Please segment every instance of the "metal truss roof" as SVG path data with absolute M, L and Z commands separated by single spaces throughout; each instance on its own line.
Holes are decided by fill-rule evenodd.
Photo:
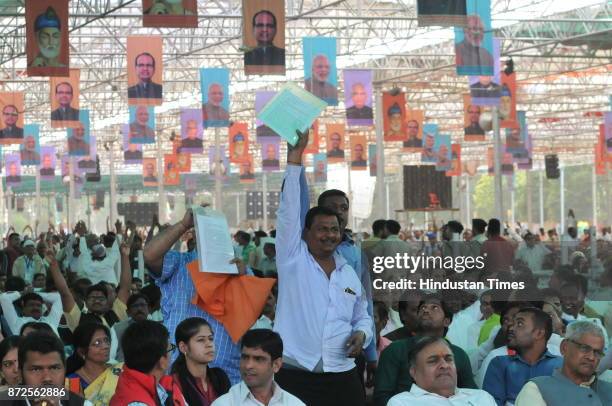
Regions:
M 169 151 L 171 132 L 179 132 L 178 108 L 199 107 L 200 97 L 198 69 L 202 67 L 229 67 L 231 72 L 231 108 L 233 121 L 246 121 L 254 129 L 254 91 L 262 89 L 276 90 L 287 80 L 301 81 L 303 77 L 302 39 L 306 36 L 334 36 L 338 38 L 339 83 L 342 87 L 341 68 L 366 68 L 373 69 L 376 87 L 380 89 L 405 88 L 410 108 L 425 110 L 427 119 L 437 123 L 459 143 L 462 139 L 462 94 L 468 91 L 467 78 L 455 76 L 453 29 L 436 27 L 418 28 L 414 0 L 369 1 L 365 0 L 286 0 L 287 76 L 244 76 L 241 48 L 242 42 L 241 1 L 233 0 L 199 2 L 199 29 L 168 29 L 142 28 L 141 0 L 71 0 L 70 5 L 71 67 L 81 68 L 81 107 L 91 109 L 92 133 L 97 136 L 103 173 L 108 173 L 108 151 L 101 147 L 104 143 L 119 151 L 120 126 L 127 121 L 126 39 L 128 35 L 162 35 L 164 39 L 164 105 L 156 109 L 157 129 L 164 142 L 162 149 Z M 527 111 L 529 130 L 534 138 L 536 159 L 549 152 L 558 152 L 564 165 L 591 163 L 601 117 L 586 113 L 610 110 L 608 95 L 612 93 L 612 3 L 606 0 L 577 2 L 574 10 L 567 2 L 548 0 L 492 0 L 494 35 L 502 40 L 502 58 L 513 57 L 519 86 L 519 109 Z M 42 124 L 41 144 L 53 144 L 64 150 L 65 132 L 50 129 L 48 79 L 26 77 L 24 10 L 22 6 L 4 5 L 0 0 L 0 91 L 25 91 L 26 103 L 26 122 Z M 410 162 L 416 157 L 405 154 L 394 144 L 385 150 L 387 166 Z M 463 144 L 464 159 L 483 157 L 489 143 Z M 328 108 L 321 123 L 344 120 L 342 100 L 339 108 Z M 192 159 L 194 171 L 207 170 L 207 159 L 204 155 Z M 118 165 L 120 173 L 136 173 L 138 168 Z M 206 140 L 214 140 L 214 132 L 207 129 Z M 259 156 L 258 145 L 251 145 L 252 153 Z M 154 156 L 155 150 L 145 148 L 145 155 Z M 364 129 L 367 134 L 374 140 L 374 130 Z

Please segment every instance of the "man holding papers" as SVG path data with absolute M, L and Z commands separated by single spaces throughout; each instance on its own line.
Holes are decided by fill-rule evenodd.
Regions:
M 367 311 L 366 295 L 354 270 L 336 250 L 341 240 L 340 223 L 335 211 L 319 206 L 312 208 L 307 212 L 303 234 L 300 219 L 300 176 L 302 169 L 302 156 L 308 140 L 308 133 L 299 135 L 300 139 L 294 148 L 289 147 L 288 162 L 282 189 L 277 224 L 277 240 L 284 242 L 277 245 L 277 255 L 276 259 L 279 282 L 278 301 L 274 328 L 284 340 L 283 366 L 275 378 L 279 385 L 309 405 L 326 406 L 348 405 L 355 406 L 365 405 L 364 392 L 353 360 L 372 339 L 373 322 Z

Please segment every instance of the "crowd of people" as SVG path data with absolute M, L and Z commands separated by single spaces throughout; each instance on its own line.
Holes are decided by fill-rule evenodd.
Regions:
M 25 235 L 10 229 L 0 256 L 0 332 L 0 370 L 2 382 L 0 397 L 18 385 L 64 387 L 70 393 L 61 404 L 127 406 L 182 405 L 307 405 L 312 406 L 407 405 L 612 405 L 612 352 L 607 352 L 612 326 L 612 298 L 591 300 L 591 294 L 612 285 L 612 243 L 609 229 L 579 237 L 574 221 L 561 233 L 504 225 L 498 220 L 473 219 L 470 230 L 456 220 L 425 230 L 403 227 L 397 220 L 376 220 L 368 232 L 355 232 L 347 228 L 351 201 L 341 190 L 327 190 L 311 209 L 302 158 L 308 135 L 300 134 L 298 145 L 289 148 L 275 230 L 234 233 L 237 275 L 223 276 L 225 282 L 240 281 L 245 290 L 230 289 L 219 303 L 201 303 L 201 282 L 189 268 L 198 258 L 191 209 L 176 224 L 160 225 L 156 217 L 145 231 L 128 220 L 97 236 L 80 221 L 69 233 L 51 228 L 40 235 Z M 376 289 L 373 280 L 385 276 L 386 282 L 417 279 L 522 282 L 521 288 L 457 289 Z M 375 259 L 404 256 L 443 259 L 482 258 L 484 266 L 459 272 L 457 266 L 409 269 L 396 263 L 374 272 Z M 248 288 L 256 314 L 237 338 L 236 327 L 227 317 L 247 318 L 232 306 Z M 30 397 L 24 405 L 58 405 L 59 400 L 51 397 Z M 260 289 L 262 279 L 272 281 L 271 288 Z M 144 266 L 145 277 L 135 277 Z

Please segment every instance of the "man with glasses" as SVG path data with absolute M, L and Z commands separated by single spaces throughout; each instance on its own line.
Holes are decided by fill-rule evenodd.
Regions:
M 156 83 L 152 81 L 155 71 L 155 59 L 149 52 L 143 52 L 135 57 L 135 64 L 136 72 L 139 82 L 135 85 L 128 88 L 128 99 L 162 99 L 162 85 Z
M 257 47 L 245 53 L 244 60 L 244 65 L 285 65 L 285 50 L 274 45 L 273 41 L 276 35 L 277 29 L 277 21 L 275 15 L 271 12 L 267 10 L 261 10 L 254 14 L 252 22 L 253 28 L 253 35 L 257 43 Z
M 111 399 L 110 406 L 133 406 L 164 405 L 186 405 L 179 384 L 170 376 L 164 375 L 170 364 L 170 354 L 176 349 L 175 345 L 170 343 L 168 330 L 160 323 L 148 320 L 144 320 L 135 323 L 127 328 L 122 338 L 121 345 L 124 350 L 125 362 L 124 367 L 118 381 L 114 395 Z
M 569 324 L 565 337 L 561 345 L 561 352 L 563 356 L 563 364 L 561 368 L 554 371 L 552 375 L 539 377 L 527 382 L 516 398 L 515 406 L 573 405 L 612 405 L 612 383 L 602 381 L 597 379 L 596 370 L 604 354 L 605 335 L 601 327 L 589 321 L 577 321 Z
M 34 387 L 52 387 L 63 388 L 66 374 L 66 366 L 63 342 L 56 336 L 42 331 L 29 334 L 24 338 L 19 347 L 18 356 L 23 385 Z M 85 400 L 75 393 L 68 391 L 67 395 L 64 400 L 52 397 L 40 398 L 32 398 L 1 402 L 6 405 L 16 406 L 34 406 L 53 405 L 74 406 L 81 405 L 92 406 L 91 402 Z
M 127 302 L 127 309 L 128 319 L 118 322 L 112 327 L 119 341 L 120 342 L 127 328 L 136 322 L 148 319 L 150 313 L 149 300 L 143 293 L 135 293 L 130 296 Z M 124 362 L 124 357 L 123 348 L 119 346 L 115 359 L 119 362 Z
M 73 88 L 71 84 L 67 82 L 61 82 L 55 88 L 55 98 L 59 106 L 56 110 L 52 111 L 51 116 L 51 121 L 79 121 L 79 110 L 72 107 L 71 105 L 73 98 Z
M 0 140 L 9 139 L 23 139 L 24 135 L 23 128 L 17 126 L 18 117 L 19 115 L 17 107 L 14 105 L 9 104 L 4 106 L 2 110 L 2 122 L 5 126 L 0 131 Z
M 403 148 L 422 148 L 422 140 L 419 136 L 419 124 L 417 120 L 412 119 L 407 122 L 408 136 L 408 140 L 403 142 Z

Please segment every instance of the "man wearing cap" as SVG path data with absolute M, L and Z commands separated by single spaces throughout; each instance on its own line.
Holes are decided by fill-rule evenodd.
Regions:
M 62 67 L 67 66 L 59 61 L 59 57 L 61 49 L 61 24 L 58 15 L 52 7 L 48 7 L 45 12 L 37 17 L 34 23 L 35 34 L 39 52 L 30 65 L 32 67 Z
M 508 120 L 512 119 L 512 94 L 510 90 L 507 85 L 502 85 L 501 90 L 500 97 L 499 116 L 501 120 Z
M 404 137 L 405 135 L 402 131 L 402 111 L 400 106 L 398 103 L 394 103 L 387 111 L 387 115 L 389 124 L 389 128 L 384 135 L 385 138 L 392 137 Z
M 36 244 L 31 240 L 25 240 L 22 244 L 24 254 L 15 260 L 13 267 L 13 275 L 20 277 L 28 284 L 32 283 L 33 276 L 38 273 L 45 273 L 45 268 L 42 259 L 36 253 Z
M 18 108 L 14 105 L 8 104 L 3 107 L 2 112 L 2 122 L 4 126 L 0 131 L 0 140 L 9 139 L 22 139 L 24 135 L 23 128 L 17 126 L 17 123 L 19 115 Z
M 233 148 L 232 159 L 235 160 L 243 159 L 245 154 L 245 138 L 243 134 L 239 132 L 233 136 Z

